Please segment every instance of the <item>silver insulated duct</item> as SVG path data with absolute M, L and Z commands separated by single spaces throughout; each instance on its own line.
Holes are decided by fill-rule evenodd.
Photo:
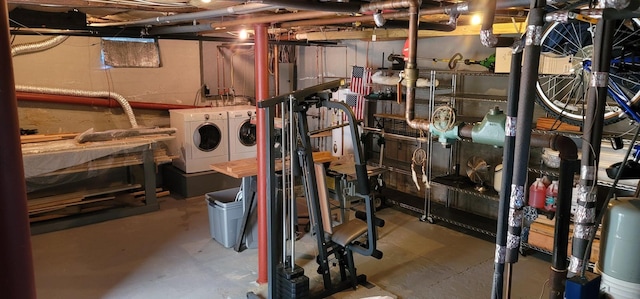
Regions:
M 127 100 L 122 95 L 109 91 L 89 91 L 73 89 L 53 88 L 29 86 L 19 85 L 15 86 L 16 91 L 24 92 L 48 94 L 75 96 L 91 97 L 98 98 L 110 98 L 118 102 L 123 109 L 128 118 L 131 125 L 134 128 L 138 127 L 132 108 Z M 24 54 L 40 52 L 47 50 L 59 45 L 68 39 L 68 36 L 58 36 L 38 42 L 19 44 L 11 47 L 12 58 L 13 57 Z

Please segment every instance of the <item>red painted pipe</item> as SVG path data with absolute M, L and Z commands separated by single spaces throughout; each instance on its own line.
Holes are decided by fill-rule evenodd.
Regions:
M 257 186 L 258 204 L 257 202 L 258 214 L 258 274 L 257 283 L 268 283 L 268 262 L 267 217 L 267 205 L 266 182 L 267 178 L 266 169 L 266 148 L 267 144 L 266 133 L 262 128 L 257 129 L 257 153 L 258 165 Z M 256 101 L 261 101 L 268 98 L 269 83 L 268 78 L 268 42 L 267 27 L 263 24 L 258 24 L 254 26 L 255 36 L 255 64 L 254 68 Z M 257 109 L 257 120 L 258 126 L 263 125 L 265 116 L 263 109 Z
M 26 187 L 24 176 L 23 162 L 20 144 L 19 126 L 10 42 L 7 0 L 0 0 L 0 73 L 0 113 L 0 163 L 3 168 L 0 172 L 0 268 L 2 272 L 0 276 L 0 298 L 36 298 L 35 285 L 27 204 Z
M 122 106 L 115 100 L 110 98 L 99 98 L 75 96 L 59 95 L 34 93 L 22 92 L 16 92 L 18 102 L 19 101 L 30 101 L 79 105 L 84 105 L 98 107 L 118 108 Z M 188 108 L 196 108 L 199 106 L 155 103 L 128 101 L 132 108 L 154 110 L 185 109 Z

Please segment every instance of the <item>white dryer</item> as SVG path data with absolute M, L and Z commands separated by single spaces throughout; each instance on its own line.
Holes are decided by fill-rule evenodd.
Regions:
M 180 156 L 173 160 L 173 165 L 181 169 L 186 173 L 192 173 L 212 170 L 208 167 L 211 164 L 229 161 L 228 138 L 228 115 L 224 108 L 212 107 L 206 108 L 184 109 L 169 110 L 170 114 L 170 124 L 177 129 L 176 137 L 171 144 L 172 154 Z
M 255 120 L 256 116 L 256 106 L 243 105 L 241 106 L 231 106 L 228 111 L 229 121 L 229 160 L 235 160 L 256 157 L 256 144 L 257 140 Z

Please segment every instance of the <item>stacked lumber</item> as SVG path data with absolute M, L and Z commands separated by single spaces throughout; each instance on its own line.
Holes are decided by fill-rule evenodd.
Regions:
M 547 118 L 541 117 L 537 119 L 536 125 L 536 129 L 548 131 L 555 131 L 576 132 L 581 132 L 581 128 L 578 126 L 568 124 L 554 118 Z
M 97 159 L 87 162 L 48 173 L 45 175 L 58 175 L 72 173 L 92 171 L 106 169 L 129 166 L 144 164 L 141 151 L 136 153 L 132 153 L 113 155 Z M 155 165 L 169 163 L 178 156 L 169 155 L 165 148 L 156 148 L 153 153 Z
M 26 135 L 22 135 L 20 136 L 21 142 L 22 144 L 29 143 L 44 142 L 60 140 L 67 139 L 71 139 L 75 138 L 78 134 L 79 133 L 63 133 L 61 134 L 46 134 Z
M 555 232 L 555 221 L 547 219 L 543 217 L 539 217 L 531 224 L 528 239 L 528 244 L 549 251 L 553 251 L 554 238 Z M 591 251 L 590 262 L 597 262 L 599 256 L 600 240 L 600 229 L 598 229 Z M 570 254 L 572 246 L 571 241 L 573 233 L 573 224 L 570 224 L 568 254 Z
M 142 185 L 136 184 L 129 184 L 127 185 L 94 190 L 80 191 L 57 195 L 31 199 L 27 201 L 28 206 L 29 222 L 35 222 L 42 221 L 102 210 L 117 207 L 130 207 L 141 206 L 145 204 L 145 191 L 139 191 Z M 170 193 L 159 188 L 155 190 L 157 197 L 168 196 Z

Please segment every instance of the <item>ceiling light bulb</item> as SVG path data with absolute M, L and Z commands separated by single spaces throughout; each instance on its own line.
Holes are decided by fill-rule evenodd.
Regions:
M 238 35 L 240 39 L 244 40 L 248 38 L 248 33 L 245 29 L 241 29 L 243 30 L 240 30 L 239 35 Z
M 474 15 L 473 15 L 470 21 L 471 24 L 474 25 L 480 25 L 482 21 L 482 18 L 480 14 L 476 14 Z
M 210 0 L 199 0 L 203 3 L 209 3 L 212 1 Z

